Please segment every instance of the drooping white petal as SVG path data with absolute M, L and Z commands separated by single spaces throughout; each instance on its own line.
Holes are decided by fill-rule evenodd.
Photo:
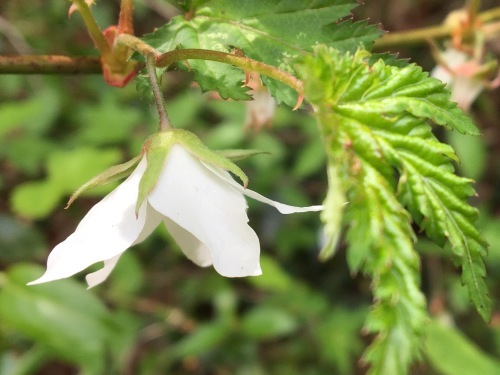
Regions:
M 209 266 L 213 264 L 210 252 L 206 245 L 196 238 L 194 235 L 177 224 L 169 218 L 165 218 L 164 221 L 168 231 L 185 255 L 198 266 L 205 267 Z
M 226 184 L 202 165 L 200 161 L 192 156 L 181 146 L 175 144 L 170 151 L 159 179 L 148 199 L 152 207 L 192 234 L 209 249 L 215 269 L 222 275 L 228 277 L 239 277 L 262 274 L 259 263 L 260 244 L 257 236 L 248 223 L 246 212 L 247 206 L 243 195 Z M 196 253 L 196 249 L 190 251 L 183 249 L 188 253 Z
M 80 223 L 73 234 L 54 248 L 48 258 L 46 271 L 43 276 L 29 284 L 38 284 L 68 277 L 82 270 L 95 263 L 115 258 L 122 253 L 136 241 L 144 227 L 146 210 L 146 204 L 141 208 L 137 219 L 135 213 L 135 206 L 138 193 L 139 182 L 146 168 L 146 162 L 145 157 L 129 177 L 114 190 L 94 206 L 87 214 Z
M 97 271 L 87 274 L 85 278 L 88 285 L 88 288 L 92 288 L 106 280 L 111 273 L 115 267 L 119 259 L 123 253 L 107 260 L 104 260 L 104 267 Z
M 123 252 L 118 255 L 114 257 L 104 261 L 104 267 L 99 270 L 89 274 L 85 278 L 90 289 L 106 280 L 109 275 L 111 274 Z M 131 246 L 135 245 L 145 240 L 149 236 L 162 220 L 162 215 L 156 211 L 146 203 L 147 209 L 146 207 L 145 214 L 146 220 L 143 228 L 141 232 L 138 237 Z
M 216 168 L 206 163 L 203 163 L 205 167 L 226 183 L 238 191 L 247 196 L 254 199 L 272 206 L 276 208 L 280 213 L 285 214 L 297 213 L 302 212 L 321 211 L 324 207 L 321 205 L 317 205 L 305 207 L 300 207 L 288 205 L 272 200 L 250 189 L 246 189 L 235 181 L 227 171 Z

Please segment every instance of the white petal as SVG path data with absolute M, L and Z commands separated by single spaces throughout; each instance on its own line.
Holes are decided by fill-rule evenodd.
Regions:
M 164 168 L 155 188 L 150 195 L 148 199 L 152 207 L 176 223 L 197 238 L 209 249 L 215 269 L 223 276 L 232 277 L 239 277 L 262 274 L 259 263 L 260 247 L 258 237 L 249 225 L 246 213 L 247 206 L 243 195 L 220 180 L 203 166 L 200 161 L 192 156 L 180 146 L 176 145 L 172 147 L 167 158 Z
M 138 219 L 135 214 L 135 207 L 139 183 L 146 167 L 146 160 L 143 159 L 132 174 L 121 184 L 92 208 L 79 224 L 74 233 L 53 249 L 48 258 L 46 271 L 43 276 L 29 284 L 36 284 L 51 281 L 68 277 L 100 261 L 110 260 L 121 254 L 137 240 L 144 226 L 146 210 L 146 204 L 141 207 Z
M 96 272 L 90 273 L 86 275 L 86 281 L 90 289 L 97 285 L 105 281 L 115 267 L 118 261 L 122 254 L 121 254 L 104 261 L 104 267 Z
M 472 104 L 482 91 L 486 87 L 484 83 L 478 80 L 471 77 L 457 76 L 452 84 L 452 89 L 451 100 L 457 102 L 460 108 L 467 112 L 470 108 Z
M 249 197 L 275 207 L 280 213 L 285 214 L 304 212 L 319 211 L 323 210 L 324 206 L 322 205 L 317 205 L 305 207 L 300 207 L 288 205 L 272 200 L 250 189 L 246 189 L 235 181 L 228 172 L 212 166 L 204 162 L 203 165 L 225 182 L 238 191 Z
M 453 81 L 453 77 L 451 73 L 449 71 L 442 67 L 438 65 L 431 72 L 431 77 L 433 77 L 447 84 L 451 83 Z
M 186 256 L 198 266 L 205 267 L 209 266 L 213 264 L 210 252 L 208 248 L 205 245 L 189 232 L 175 223 L 175 222 L 168 218 L 164 218 L 164 222 L 168 231 Z
M 121 253 L 114 257 L 104 261 L 104 267 L 96 272 L 91 273 L 86 276 L 86 280 L 89 288 L 91 288 L 105 281 L 115 267 L 119 259 L 123 253 Z M 146 220 L 144 226 L 141 232 L 138 237 L 131 246 L 139 243 L 145 240 L 149 236 L 162 220 L 162 215 L 156 211 L 146 203 L 147 207 L 146 212 L 145 210 Z

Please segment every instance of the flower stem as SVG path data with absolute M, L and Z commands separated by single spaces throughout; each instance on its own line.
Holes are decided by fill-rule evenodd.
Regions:
M 88 32 L 92 39 L 95 45 L 103 58 L 112 54 L 111 48 L 106 40 L 103 35 L 93 16 L 87 3 L 83 0 L 73 0 L 73 1 L 82 17 L 85 24 Z
M 147 55 L 147 61 L 146 66 L 149 77 L 150 82 L 153 92 L 153 94 L 159 117 L 159 131 L 164 131 L 171 130 L 172 128 L 166 109 L 162 91 L 157 78 L 155 64 L 155 59 L 154 55 Z

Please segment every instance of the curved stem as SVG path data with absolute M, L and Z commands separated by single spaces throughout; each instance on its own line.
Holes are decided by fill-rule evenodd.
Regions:
M 199 59 L 219 62 L 233 65 L 248 71 L 254 71 L 267 76 L 283 83 L 294 89 L 301 95 L 303 94 L 303 82 L 296 77 L 275 67 L 247 57 L 234 54 L 217 51 L 201 49 L 180 49 L 165 53 L 156 57 L 156 66 L 167 68 L 175 62 L 193 59 Z
M 164 101 L 163 95 L 157 78 L 155 64 L 155 57 L 152 55 L 147 55 L 147 61 L 146 66 L 150 82 L 153 92 L 155 103 L 158 111 L 159 119 L 159 131 L 171 130 L 172 128 L 165 106 Z
M 169 68 L 174 62 L 196 59 L 214 61 L 233 65 L 247 71 L 254 71 L 272 78 L 285 84 L 297 91 L 301 97 L 303 93 L 303 82 L 291 74 L 281 70 L 275 67 L 247 57 L 230 53 L 201 49 L 182 49 L 170 51 L 162 54 L 151 46 L 135 36 L 129 35 L 120 35 L 117 40 L 118 43 L 124 44 L 146 56 L 155 56 L 155 66 Z
M 119 44 L 125 45 L 138 52 L 146 56 L 152 55 L 156 57 L 162 54 L 154 48 L 137 37 L 129 34 L 120 34 L 117 38 L 116 42 Z

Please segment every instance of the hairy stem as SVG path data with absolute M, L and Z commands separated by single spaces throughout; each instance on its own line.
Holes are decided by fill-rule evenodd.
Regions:
M 167 52 L 162 54 L 148 44 L 136 37 L 129 35 L 120 35 L 117 40 L 118 43 L 124 44 L 146 56 L 151 55 L 155 57 L 155 63 L 157 67 L 164 67 L 168 69 L 174 62 L 196 59 L 214 61 L 233 65 L 247 71 L 254 71 L 275 79 L 289 86 L 302 95 L 303 91 L 303 83 L 296 77 L 273 66 L 249 58 L 244 56 L 224 52 L 201 49 L 181 49 Z
M 156 73 L 155 63 L 155 59 L 154 55 L 147 55 L 147 61 L 146 66 L 149 78 L 150 83 L 153 91 L 153 94 L 159 117 L 159 131 L 171 130 L 172 128 L 165 106 L 164 98 L 158 80 Z
M 156 58 L 162 54 L 154 48 L 137 37 L 127 34 L 120 34 L 117 38 L 116 42 L 121 45 L 125 45 L 138 52 L 145 56 L 153 55 Z
M 247 71 L 254 71 L 279 81 L 287 85 L 297 91 L 301 96 L 303 93 L 303 82 L 294 76 L 275 67 L 244 56 L 217 51 L 200 49 L 180 49 L 165 53 L 156 57 L 156 66 L 169 68 L 174 62 L 195 59 L 214 61 L 233 65 Z

